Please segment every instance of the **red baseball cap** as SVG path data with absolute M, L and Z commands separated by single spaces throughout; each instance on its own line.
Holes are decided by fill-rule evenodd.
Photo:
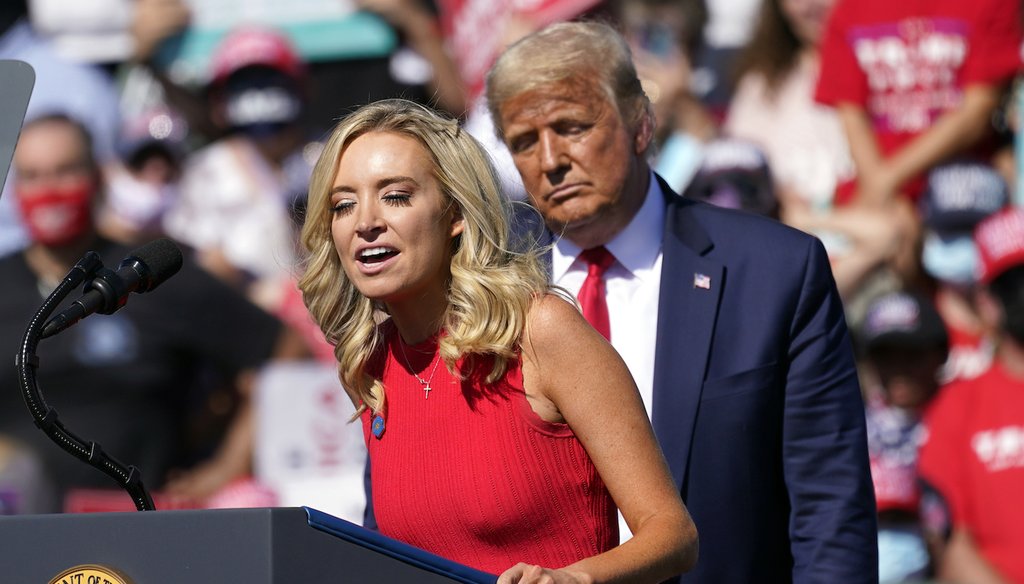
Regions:
M 990 216 L 981 222 L 975 230 L 974 236 L 979 258 L 979 281 L 986 284 L 1010 268 L 1024 263 L 1024 209 L 1011 207 Z
M 302 79 L 305 74 L 305 66 L 300 56 L 287 36 L 273 29 L 253 27 L 243 27 L 230 32 L 219 44 L 212 57 L 212 73 L 211 82 L 217 84 L 222 82 L 233 73 L 249 66 L 264 66 L 278 70 L 296 79 Z

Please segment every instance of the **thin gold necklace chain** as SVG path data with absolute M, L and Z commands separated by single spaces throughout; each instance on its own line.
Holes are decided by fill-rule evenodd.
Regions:
M 433 359 L 434 364 L 430 374 L 427 380 L 425 380 L 418 375 L 413 368 L 404 348 L 404 343 L 400 337 L 398 340 L 400 349 L 404 360 L 409 369 L 423 388 L 425 393 L 425 399 L 429 398 L 429 393 L 432 389 L 430 385 L 431 382 L 440 360 L 436 354 Z

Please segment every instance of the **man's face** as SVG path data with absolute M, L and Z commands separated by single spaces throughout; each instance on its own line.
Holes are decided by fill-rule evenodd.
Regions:
M 552 231 L 563 234 L 580 247 L 587 248 L 606 243 L 626 226 L 642 205 L 648 183 L 648 168 L 643 154 L 651 138 L 649 125 L 642 121 L 635 130 L 623 120 L 615 104 L 601 90 L 596 82 L 573 80 L 519 94 L 501 106 L 499 123 L 504 130 L 505 140 L 529 195 Z
M 80 134 L 70 125 L 58 122 L 45 122 L 31 126 L 21 134 L 13 158 L 13 167 L 16 173 L 16 185 L 19 192 L 31 195 L 38 191 L 71 189 L 85 182 L 92 182 L 96 178 L 89 161 L 89 156 Z
M 944 361 L 944 352 L 937 349 L 922 347 L 886 347 L 882 350 L 873 351 L 869 360 L 877 374 L 889 404 L 900 408 L 920 410 L 933 398 L 939 387 L 938 377 L 939 371 Z
M 87 150 L 86 142 L 79 131 L 70 124 L 53 121 L 34 124 L 22 132 L 13 159 L 15 197 L 32 240 L 43 246 L 58 247 L 72 244 L 89 233 L 92 225 L 91 206 L 97 189 L 98 179 Z

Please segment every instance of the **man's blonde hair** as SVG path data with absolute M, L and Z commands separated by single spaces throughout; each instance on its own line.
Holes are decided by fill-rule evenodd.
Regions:
M 597 22 L 565 22 L 552 25 L 525 37 L 508 47 L 491 68 L 486 78 L 486 96 L 489 111 L 493 119 L 498 137 L 504 141 L 504 129 L 501 124 L 501 108 L 509 100 L 524 93 L 558 84 L 595 84 L 611 103 L 615 104 L 620 116 L 630 128 L 636 129 L 645 116 L 654 128 L 653 112 L 650 101 L 644 92 L 632 59 L 632 53 L 624 38 L 613 27 Z

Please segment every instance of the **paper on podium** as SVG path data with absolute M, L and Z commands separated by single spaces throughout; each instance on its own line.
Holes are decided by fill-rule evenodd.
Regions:
M 0 60 L 0 193 L 7 177 L 15 147 L 17 143 L 35 81 L 35 73 L 31 66 L 24 62 L 15 60 Z

